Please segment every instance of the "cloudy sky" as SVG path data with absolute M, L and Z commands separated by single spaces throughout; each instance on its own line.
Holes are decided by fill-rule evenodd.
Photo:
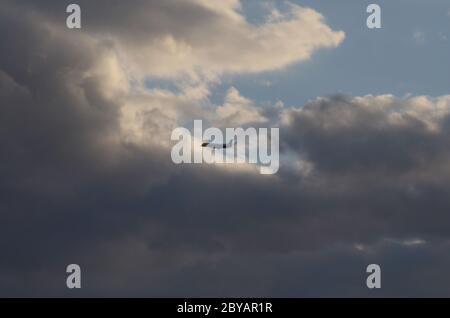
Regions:
M 103 1 L 0 0 L 0 296 L 293 297 L 361 296 L 378 297 L 450 296 L 450 3 L 446 0 L 416 0 L 376 1 L 382 8 L 382 30 L 369 30 L 366 25 L 368 1 L 163 0 Z M 195 118 L 215 127 L 279 127 L 281 166 L 277 175 L 262 175 L 251 165 L 174 165 L 171 159 L 171 133 L 175 127 L 192 127 Z M 82 29 L 70 31 L 66 26 L 66 5 L 76 1 L 82 9 Z M 382 265 L 382 289 L 374 291 L 366 288 L 366 265 L 373 263 Z M 74 263 L 82 267 L 82 290 L 66 289 L 66 265 Z

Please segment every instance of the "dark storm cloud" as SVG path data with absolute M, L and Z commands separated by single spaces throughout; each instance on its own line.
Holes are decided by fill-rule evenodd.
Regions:
M 102 86 L 107 79 L 95 74 L 86 77 L 86 72 L 93 68 L 102 57 L 106 49 L 101 45 L 93 45 L 76 35 L 53 33 L 27 11 L 9 11 L 10 7 L 1 7 L 0 12 L 0 48 L 2 55 L 0 62 L 1 103 L 0 114 L 0 143 L 2 164 L 0 168 L 0 205 L 2 260 L 2 272 L 10 279 L 21 281 L 29 270 L 37 270 L 77 250 L 77 246 L 89 246 L 92 236 L 102 238 L 105 229 L 121 232 L 121 226 L 126 227 L 127 220 L 118 220 L 113 214 L 122 212 L 120 202 L 109 203 L 109 198 L 120 196 L 132 202 L 134 194 L 143 192 L 146 186 L 159 178 L 157 170 L 168 164 L 159 158 L 163 155 L 129 146 L 124 146 L 110 138 L 118 129 L 117 113 L 119 101 L 105 95 Z M 106 212 L 113 223 L 101 225 Z M 135 180 L 136 176 L 143 177 L 145 183 Z M 15 272 L 9 276 L 10 269 Z
M 444 129 L 438 133 L 428 129 L 426 119 L 406 113 L 399 112 L 402 121 L 399 125 L 389 119 L 395 111 L 396 103 L 405 103 L 400 100 L 392 102 L 392 106 L 386 109 L 374 107 L 361 107 L 362 102 L 346 96 L 337 96 L 331 98 L 323 99 L 307 104 L 301 112 L 291 112 L 293 122 L 291 128 L 286 135 L 286 141 L 289 146 L 307 154 L 308 158 L 316 164 L 319 170 L 347 173 L 357 169 L 370 172 L 379 172 L 402 174 L 420 166 L 430 165 L 435 160 L 449 155 L 448 148 L 449 143 L 448 130 L 442 125 Z
M 111 48 L 107 45 L 64 30 L 53 31 L 42 23 L 42 15 L 57 16 L 46 11 L 55 2 L 45 2 L 33 11 L 28 8 L 37 4 L 21 1 L 0 8 L 0 227 L 0 296 L 72 295 L 64 288 L 65 265 L 78 262 L 84 270 L 82 295 L 195 296 L 378 296 L 449 295 L 448 256 L 450 228 L 449 208 L 448 131 L 444 120 L 429 120 L 441 128 L 431 131 L 424 119 L 401 111 L 400 124 L 389 117 L 399 107 L 413 108 L 412 103 L 393 100 L 390 107 L 363 107 L 364 101 L 342 96 L 319 100 L 300 109 L 282 111 L 290 123 L 281 125 L 282 148 L 311 163 L 314 168 L 310 174 L 293 173 L 289 164 L 282 165 L 279 175 L 272 177 L 243 173 L 232 173 L 206 166 L 173 166 L 168 149 L 154 145 L 144 146 L 124 141 L 120 135 L 120 111 L 127 100 L 126 93 L 111 94 L 108 71 L 92 71 L 107 58 Z M 386 267 L 386 287 L 378 294 L 371 294 L 364 287 L 365 266 L 372 261 Z M 133 10 L 108 31 L 118 32 L 136 16 Z M 185 10 L 159 1 L 158 6 L 170 6 L 162 12 Z M 416 246 L 408 241 L 419 238 L 426 243 Z M 193 16 L 205 14 L 195 9 Z M 102 33 L 100 20 L 97 30 Z M 375 106 L 383 101 L 373 100 Z M 364 248 L 354 249 L 356 243 Z

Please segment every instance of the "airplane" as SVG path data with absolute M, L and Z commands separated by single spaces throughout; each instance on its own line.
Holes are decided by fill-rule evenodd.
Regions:
M 234 140 L 232 140 L 227 144 L 219 144 L 211 143 L 211 141 L 207 142 L 205 142 L 200 146 L 204 148 L 206 147 L 214 149 L 212 150 L 220 149 L 224 149 L 231 148 L 233 145 Z

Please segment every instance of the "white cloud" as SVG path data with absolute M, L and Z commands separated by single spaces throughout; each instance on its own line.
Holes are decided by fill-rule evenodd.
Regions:
M 225 98 L 225 102 L 223 106 L 218 107 L 217 112 L 217 117 L 216 121 L 222 126 L 229 127 L 239 127 L 247 124 L 254 123 L 263 123 L 268 121 L 268 119 L 264 117 L 260 108 L 256 107 L 251 100 L 240 95 L 239 91 L 233 87 L 229 89 Z
M 334 118 L 333 122 L 329 122 L 322 128 L 327 129 L 350 126 L 357 124 L 359 120 L 357 111 L 362 110 L 374 115 L 382 115 L 383 120 L 382 124 L 400 126 L 408 122 L 413 118 L 422 123 L 428 128 L 430 132 L 435 132 L 441 127 L 443 119 L 450 114 L 450 95 L 446 95 L 437 97 L 421 96 L 411 96 L 404 98 L 398 98 L 392 95 L 387 94 L 385 95 L 370 95 L 350 98 L 346 103 L 353 105 L 352 108 L 343 108 L 339 107 L 336 101 L 336 107 L 329 109 L 327 116 Z M 317 113 L 314 107 L 305 108 L 287 109 L 281 113 L 281 123 L 286 126 L 291 125 L 296 113 L 306 117 L 316 115 Z M 332 98 L 324 97 L 319 97 L 308 105 L 333 104 Z
M 401 245 L 409 247 L 415 247 L 425 245 L 427 242 L 424 240 L 420 238 L 404 239 L 403 240 L 387 238 L 385 241 L 392 243 Z
M 85 23 L 85 33 L 99 40 L 106 40 L 113 44 L 127 68 L 134 76 L 141 77 L 148 75 L 169 78 L 187 78 L 196 80 L 200 78 L 212 80 L 225 73 L 251 73 L 281 69 L 293 63 L 309 59 L 316 50 L 323 48 L 335 48 L 345 39 L 345 32 L 332 30 L 326 23 L 323 16 L 315 10 L 290 4 L 283 13 L 274 8 L 264 24 L 258 25 L 249 23 L 242 11 L 240 0 L 226 0 L 219 3 L 203 0 L 168 0 L 163 2 L 157 1 L 124 3 L 120 2 L 113 7 L 108 6 L 108 10 L 99 10 L 99 4 L 81 0 L 84 11 L 95 12 L 96 19 Z M 59 20 L 54 23 L 60 24 Z
M 250 100 L 244 97 L 234 87 L 229 90 L 223 104 L 216 109 L 209 100 L 211 84 L 220 81 L 221 75 L 228 73 L 253 73 L 281 69 L 293 63 L 309 59 L 317 49 L 337 47 L 345 38 L 344 32 L 332 30 L 326 23 L 323 16 L 315 10 L 291 4 L 283 12 L 273 7 L 264 23 L 257 25 L 249 23 L 244 14 L 239 0 L 226 0 L 216 4 L 206 0 L 178 0 L 135 2 L 129 3 L 119 2 L 103 11 L 102 1 L 95 2 L 80 0 L 80 4 L 85 12 L 92 12 L 90 16 L 95 16 L 95 20 L 84 19 L 84 31 L 75 34 L 80 47 L 99 48 L 99 56 L 84 77 L 100 79 L 98 90 L 107 99 L 120 103 L 119 118 L 121 133 L 127 142 L 168 146 L 170 131 L 174 128 L 194 119 L 203 118 L 218 126 L 232 127 L 267 122 L 262 110 Z M 33 15 L 35 22 L 45 26 L 49 33 L 60 38 L 68 34 L 58 19 L 52 21 L 43 8 L 38 7 L 42 15 Z M 178 88 L 178 92 L 171 89 L 150 89 L 141 84 L 146 77 L 167 79 Z

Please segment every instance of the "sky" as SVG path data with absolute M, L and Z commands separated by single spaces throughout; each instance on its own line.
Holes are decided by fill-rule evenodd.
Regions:
M 397 96 L 412 94 L 438 96 L 447 94 L 450 77 L 449 65 L 443 62 L 450 53 L 448 1 L 376 1 L 382 8 L 382 30 L 373 30 L 366 28 L 366 7 L 375 1 L 346 0 L 337 5 L 331 1 L 301 1 L 296 3 L 313 8 L 324 15 L 328 24 L 337 30 L 344 30 L 347 36 L 345 41 L 335 50 L 319 52 L 309 62 L 297 64 L 284 71 L 252 76 L 234 77 L 224 84 L 224 89 L 231 84 L 241 88 L 252 98 L 262 102 L 280 99 L 290 106 L 300 106 L 304 103 L 317 97 L 341 93 L 363 96 L 369 94 L 393 94 Z M 251 18 L 256 7 L 260 6 L 258 1 L 244 1 L 244 7 Z
M 450 252 L 450 87 L 450 3 L 444 0 L 344 1 L 169 0 L 97 1 L 80 0 L 82 29 L 66 28 L 66 6 L 74 1 L 0 0 L 0 277 L 0 296 L 5 297 L 351 297 L 450 297 Z M 261 175 L 254 165 L 173 164 L 171 132 L 178 127 L 192 128 L 195 119 L 217 128 L 235 127 L 280 128 L 280 169 L 276 175 Z M 80 264 L 83 288 L 72 291 L 66 287 L 66 265 Z M 382 289 L 371 290 L 366 287 L 366 266 L 378 263 L 382 270 Z M 374 1 L 382 7 L 382 29 L 367 29 L 367 6 Z

